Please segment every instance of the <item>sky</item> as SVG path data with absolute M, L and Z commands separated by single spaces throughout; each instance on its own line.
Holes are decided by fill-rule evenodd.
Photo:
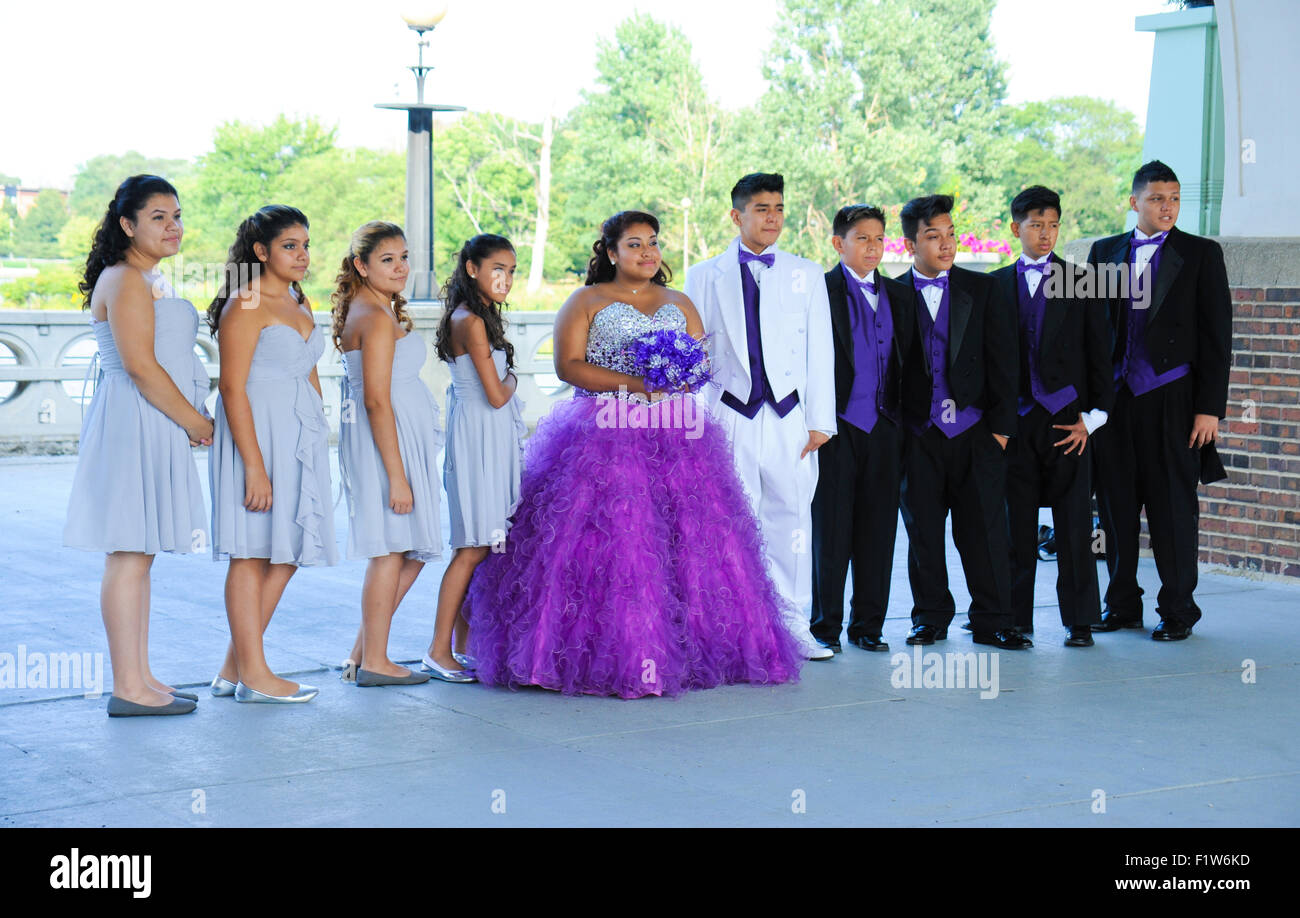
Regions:
M 0 172 L 18 176 L 25 185 L 69 188 L 78 164 L 95 155 L 135 150 L 148 156 L 190 158 L 208 150 L 215 127 L 230 119 L 266 124 L 277 115 L 314 116 L 337 127 L 341 145 L 404 150 L 404 114 L 374 109 L 374 103 L 414 99 L 415 36 L 400 16 L 423 5 L 409 0 L 286 2 L 282 0 L 228 0 L 224 3 L 148 0 L 8 3 L 0 23 Z M 425 56 L 434 66 L 425 100 L 532 120 L 568 111 L 593 82 L 596 42 L 638 10 L 680 27 L 690 40 L 709 92 L 729 109 L 754 103 L 764 90 L 760 67 L 782 0 L 563 0 L 554 3 L 450 0 L 448 15 L 432 34 Z M 1145 121 L 1153 35 L 1134 31 L 1134 16 L 1171 9 L 1161 0 L 999 0 L 992 21 L 993 38 L 1008 69 L 1008 102 L 1017 103 L 1064 95 L 1093 95 L 1112 100 Z

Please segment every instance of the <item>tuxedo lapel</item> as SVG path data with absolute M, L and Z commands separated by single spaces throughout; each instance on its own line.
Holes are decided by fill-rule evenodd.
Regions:
M 733 351 L 742 366 L 749 372 L 748 348 L 742 284 L 739 272 L 738 249 L 739 243 L 737 239 L 715 263 L 713 283 L 722 323 Z
M 1044 291 L 1045 309 L 1039 349 L 1040 358 L 1047 351 L 1054 337 L 1063 324 L 1070 302 L 1064 297 L 1046 297 L 1046 285 L 1049 280 L 1049 274 L 1045 272 L 1039 283 Z M 1047 266 L 1050 272 L 1053 265 L 1064 275 L 1071 267 L 1053 253 Z M 1010 302 L 1018 304 L 1018 299 L 1013 297 Z
M 826 283 L 831 313 L 832 323 L 836 344 L 841 350 L 841 355 L 850 367 L 854 367 L 854 350 L 850 330 L 850 317 L 847 285 L 842 268 L 838 266 L 827 274 Z
M 922 356 L 927 375 L 933 375 L 933 369 L 929 353 L 924 343 L 924 337 L 920 335 L 920 330 L 924 327 L 920 320 L 918 310 L 928 310 L 924 297 L 916 289 L 913 269 L 909 269 L 899 280 L 909 288 L 913 295 L 913 321 L 918 331 L 919 345 L 918 349 Z
M 960 274 L 954 279 L 954 271 L 949 271 L 949 337 L 950 343 L 948 364 L 950 369 L 955 365 L 970 319 L 974 299 L 964 288 L 964 284 L 953 282 L 960 279 Z
M 1183 265 L 1183 259 L 1177 248 L 1178 230 L 1170 229 L 1169 234 L 1161 248 L 1159 268 L 1155 279 L 1152 300 L 1147 320 L 1149 324 L 1154 321 L 1156 315 L 1166 297 Z
M 1124 298 L 1118 295 L 1116 289 L 1100 289 L 1109 286 L 1104 283 L 1104 276 L 1100 274 L 1093 279 L 1098 287 L 1098 296 L 1105 301 L 1112 328 L 1118 328 L 1124 309 Z M 1133 237 L 1133 231 L 1118 236 L 1111 250 L 1106 254 L 1101 264 L 1122 265 L 1132 266 L 1129 260 L 1130 241 Z

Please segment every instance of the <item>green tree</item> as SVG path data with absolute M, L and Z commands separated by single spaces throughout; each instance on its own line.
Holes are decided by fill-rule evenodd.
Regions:
M 11 201 L 6 199 L 0 207 L 0 254 L 12 256 L 15 252 L 16 244 L 16 232 L 19 219 L 15 204 Z
M 463 241 L 482 232 L 503 234 L 514 243 L 522 261 L 526 259 L 526 247 L 531 244 L 536 222 L 535 177 L 527 166 L 536 160 L 535 126 L 489 113 L 471 113 L 444 127 L 438 127 L 434 140 L 434 181 L 436 208 L 435 255 L 439 278 L 445 278 Z
M 59 258 L 59 234 L 69 217 L 62 193 L 53 189 L 43 189 L 31 208 L 19 223 L 15 233 L 15 249 L 17 253 L 28 257 L 45 258 Z
M 1004 70 L 988 32 L 994 0 L 784 0 L 763 69 L 770 86 L 759 105 L 760 119 L 747 136 L 748 164 L 754 169 L 783 172 L 787 178 L 787 247 L 811 257 L 829 257 L 829 232 L 835 210 L 847 203 L 900 204 L 917 193 L 951 192 L 964 201 L 958 222 L 982 229 L 1000 212 L 1001 181 L 1005 168 Z
M 348 248 L 352 233 L 366 221 L 383 220 L 401 224 L 404 219 L 405 183 L 405 159 L 402 153 L 372 150 L 332 148 L 295 161 L 270 187 L 267 194 L 277 202 L 289 204 L 303 211 L 310 223 L 312 265 L 304 289 L 316 309 L 328 309 L 335 278 Z
M 294 166 L 334 149 L 336 130 L 325 126 L 315 119 L 295 121 L 281 115 L 265 127 L 236 121 L 222 124 L 215 133 L 212 151 L 200 157 L 193 172 L 178 184 L 186 226 L 186 257 L 217 261 L 223 258 L 241 221 L 261 207 L 271 203 L 293 203 L 276 200 L 277 183 Z M 327 188 L 324 193 L 333 193 L 335 189 Z
M 1113 233 L 1123 226 L 1131 177 L 1140 163 L 1142 135 L 1134 115 L 1106 100 L 1077 96 L 1027 103 L 1016 108 L 1011 115 L 1012 151 L 1004 196 L 1007 202 L 1021 189 L 1034 184 L 1046 185 L 1061 194 L 1063 210 L 1060 241 Z
M 192 167 L 188 160 L 145 157 L 134 150 L 122 155 L 106 154 L 93 157 L 79 166 L 69 198 L 69 209 L 73 215 L 101 219 L 121 182 L 130 176 L 140 174 L 155 174 L 174 182 L 189 173 Z
M 582 100 L 562 126 L 556 152 L 556 183 L 567 199 L 561 222 L 569 223 L 570 236 L 583 240 L 569 259 L 570 270 L 583 271 L 601 221 L 619 210 L 640 209 L 654 213 L 661 221 L 660 240 L 669 263 L 680 267 L 685 232 L 690 234 L 694 261 L 720 246 L 732 233 L 723 204 L 739 159 L 732 139 L 735 119 L 709 98 L 688 40 L 680 30 L 639 13 L 618 24 L 612 40 L 603 39 L 598 43 L 596 87 L 583 93 Z M 683 226 L 687 210 L 691 221 L 689 231 Z
M 73 214 L 68 220 L 58 234 L 58 253 L 61 257 L 83 265 L 89 253 L 94 234 L 99 225 L 99 220 L 89 216 Z

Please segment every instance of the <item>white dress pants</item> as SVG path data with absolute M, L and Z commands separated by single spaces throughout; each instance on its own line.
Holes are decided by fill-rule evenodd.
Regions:
M 717 403 L 715 416 L 728 434 L 733 450 L 736 469 L 761 528 L 766 545 L 768 571 L 783 601 L 785 624 L 807 654 L 820 647 L 809 631 L 812 593 L 811 510 L 818 472 L 816 452 L 799 459 L 809 436 L 802 405 L 796 405 L 783 419 L 765 402 L 752 420 L 724 404 Z

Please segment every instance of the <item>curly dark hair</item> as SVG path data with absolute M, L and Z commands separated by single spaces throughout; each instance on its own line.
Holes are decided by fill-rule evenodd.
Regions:
M 461 305 L 483 320 L 491 348 L 505 350 L 507 367 L 514 368 L 514 347 L 505 334 L 505 320 L 502 313 L 503 304 L 499 305 L 485 298 L 480 292 L 475 280 L 468 275 L 467 265 L 471 262 L 478 266 L 495 253 L 503 250 L 516 251 L 509 239 L 501 235 L 485 233 L 477 235 L 466 242 L 458 253 L 456 266 L 442 288 L 440 297 L 444 305 L 444 311 L 437 330 L 436 349 L 439 358 L 445 362 L 455 359 L 451 353 L 451 316 Z
M 131 239 L 121 227 L 121 219 L 125 218 L 133 224 L 137 222 L 138 215 L 152 196 L 160 194 L 178 197 L 176 190 L 167 180 L 155 175 L 139 174 L 127 178 L 119 186 L 104 216 L 96 230 L 83 273 L 83 278 L 78 286 L 84 298 L 82 308 L 89 308 L 95 284 L 104 270 L 122 261 L 131 244 Z
M 351 302 L 366 283 L 355 266 L 353 258 L 359 258 L 364 264 L 380 243 L 392 238 L 406 239 L 402 227 L 394 223 L 382 221 L 372 221 L 364 224 L 353 233 L 348 251 L 343 258 L 339 271 L 335 278 L 336 288 L 331 296 L 332 306 L 332 334 L 336 349 L 342 352 L 342 336 Z M 413 329 L 413 321 L 406 310 L 407 300 L 398 292 L 391 299 L 390 303 L 398 323 L 409 332 Z
M 617 248 L 618 243 L 629 227 L 639 224 L 649 224 L 657 236 L 660 230 L 660 223 L 654 215 L 639 211 L 624 211 L 611 216 L 601 226 L 601 236 L 592 246 L 593 255 L 589 261 L 585 285 L 614 281 L 617 272 L 609 257 L 609 252 Z M 662 261 L 660 267 L 650 282 L 667 287 L 671 280 L 671 270 Z
M 259 242 L 269 249 L 274 239 L 288 228 L 299 225 L 309 227 L 307 217 L 298 209 L 285 205 L 274 204 L 264 206 L 241 223 L 229 251 L 221 285 L 217 295 L 209 305 L 206 314 L 207 322 L 213 335 L 217 334 L 222 309 L 225 303 L 240 286 L 260 270 L 261 262 L 254 251 L 254 245 Z M 301 303 L 311 307 L 298 282 L 294 280 L 291 285 Z

